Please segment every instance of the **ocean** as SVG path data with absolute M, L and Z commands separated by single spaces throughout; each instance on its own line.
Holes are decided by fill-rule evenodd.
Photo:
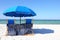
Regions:
M 35 24 L 60 24 L 60 20 L 32 20 L 32 23 Z M 0 19 L 0 24 L 7 24 L 8 20 L 4 19 Z M 15 20 L 15 23 L 18 24 L 20 23 L 20 20 Z M 25 20 L 21 20 L 21 23 L 25 23 Z

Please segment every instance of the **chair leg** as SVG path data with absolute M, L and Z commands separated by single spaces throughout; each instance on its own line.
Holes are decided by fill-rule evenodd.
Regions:
M 27 32 L 24 34 L 32 34 L 33 32 L 33 30 L 31 29 L 27 29 Z

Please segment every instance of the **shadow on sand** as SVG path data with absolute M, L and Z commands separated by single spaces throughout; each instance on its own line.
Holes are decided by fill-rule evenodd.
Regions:
M 54 30 L 42 28 L 43 29 L 33 29 L 34 33 L 37 34 L 43 34 L 54 33 Z

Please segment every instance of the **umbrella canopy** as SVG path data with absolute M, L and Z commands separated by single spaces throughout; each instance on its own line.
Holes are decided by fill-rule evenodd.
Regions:
M 4 13 L 5 16 L 11 16 L 11 17 L 20 17 L 20 21 L 21 21 L 21 17 L 31 17 L 31 16 L 35 16 L 36 14 L 32 10 L 26 7 L 23 6 L 15 6 L 7 9 Z M 20 23 L 21 23 L 21 22 Z
M 4 12 L 4 15 L 9 16 L 20 17 L 26 17 L 35 16 L 36 14 L 30 9 L 26 7 L 22 6 L 17 6 L 9 8 Z

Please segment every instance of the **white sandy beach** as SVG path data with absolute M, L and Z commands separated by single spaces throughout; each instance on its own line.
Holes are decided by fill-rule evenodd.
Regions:
M 50 29 L 54 30 L 54 33 L 46 34 L 34 34 L 30 36 L 31 35 L 27 36 L 26 35 L 24 36 L 20 36 L 22 35 L 16 36 L 5 36 L 6 34 L 6 27 L 7 29 L 6 24 L 0 24 L 0 40 L 60 40 L 60 24 L 35 24 L 33 25 L 33 29 L 42 29 L 43 28 Z

